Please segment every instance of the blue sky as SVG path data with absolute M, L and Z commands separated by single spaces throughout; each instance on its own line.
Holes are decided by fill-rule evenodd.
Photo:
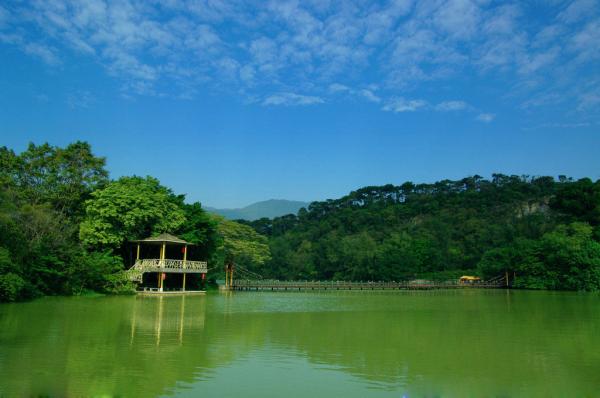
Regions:
M 111 175 L 154 175 L 177 192 L 214 207 L 236 207 L 272 197 L 311 201 L 337 197 L 362 186 L 409 181 L 426 182 L 475 174 L 487 176 L 494 172 L 600 178 L 600 6 L 599 0 L 498 2 L 482 0 L 369 2 L 365 1 L 235 1 L 208 0 L 128 1 L 8 1 L 0 3 L 0 144 L 21 151 L 29 141 L 62 145 L 80 139 L 89 141 L 98 155 L 106 156 Z

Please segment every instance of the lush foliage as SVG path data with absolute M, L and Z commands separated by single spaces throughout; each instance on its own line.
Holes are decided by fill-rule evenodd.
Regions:
M 87 143 L 77 142 L 64 148 L 58 148 L 46 144 L 39 146 L 32 144 L 25 151 L 18 155 L 6 148 L 0 148 L 0 289 L 0 301 L 12 301 L 44 294 L 80 294 L 89 289 L 103 290 L 114 290 L 116 281 L 110 279 L 120 259 L 107 254 L 102 256 L 87 252 L 80 244 L 78 237 L 79 224 L 84 214 L 83 203 L 90 198 L 93 191 L 106 185 L 108 181 L 103 158 L 95 157 Z M 126 283 L 116 283 L 125 288 Z
M 19 155 L 6 148 L 0 148 L 0 301 L 14 301 L 42 295 L 56 295 L 83 294 L 91 290 L 109 293 L 130 291 L 132 287 L 126 277 L 121 248 L 125 241 L 152 236 L 162 232 L 170 232 L 200 246 L 194 254 L 213 262 L 218 260 L 217 252 L 224 242 L 217 230 L 218 222 L 205 212 L 199 203 L 185 204 L 183 195 L 176 195 L 153 178 L 125 177 L 109 182 L 104 159 L 94 156 L 89 145 L 83 142 L 76 142 L 63 149 L 45 144 L 38 146 L 32 144 Z
M 232 221 L 227 220 L 220 216 L 212 216 L 217 222 L 217 228 L 221 241 L 218 249 L 219 263 L 225 263 L 232 262 L 254 271 L 260 272 L 264 271 L 263 266 L 271 257 L 267 238 L 259 234 L 251 227 Z
M 574 181 L 561 176 L 557 182 L 551 177 L 533 178 L 495 174 L 490 181 L 477 176 L 455 181 L 444 180 L 433 184 L 413 184 L 408 182 L 400 186 L 365 187 L 340 199 L 315 202 L 295 215 L 247 222 L 260 233 L 268 236 L 272 259 L 263 268 L 267 277 L 305 279 L 399 280 L 440 275 L 453 278 L 465 273 L 476 273 L 488 278 L 509 272 L 511 279 L 516 275 L 515 286 L 533 288 L 595 290 L 600 288 L 599 263 L 600 183 L 585 179 Z
M 159 181 L 151 177 L 142 178 L 133 176 L 121 178 L 108 184 L 104 189 L 98 190 L 91 194 L 92 198 L 85 203 L 85 220 L 81 223 L 80 236 L 83 243 L 89 246 L 99 247 L 119 247 L 127 240 L 144 238 L 156 233 L 175 231 L 185 223 L 185 213 L 178 198 L 168 189 L 160 185 Z

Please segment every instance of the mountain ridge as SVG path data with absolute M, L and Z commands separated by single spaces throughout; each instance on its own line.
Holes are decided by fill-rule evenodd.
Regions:
M 303 207 L 307 207 L 311 202 L 307 202 L 281 199 L 270 199 L 268 200 L 256 202 L 241 208 L 227 208 L 221 209 L 213 207 L 205 207 L 205 210 L 211 213 L 217 214 L 231 220 L 240 219 L 251 221 L 257 220 L 261 218 L 272 218 L 282 216 L 288 214 L 297 214 L 298 210 Z

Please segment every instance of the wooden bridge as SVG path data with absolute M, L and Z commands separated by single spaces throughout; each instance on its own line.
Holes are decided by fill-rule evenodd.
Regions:
M 266 280 L 238 280 L 233 281 L 229 289 L 232 290 L 252 290 L 256 291 L 261 290 L 279 291 L 306 290 L 420 290 L 443 289 L 484 288 L 502 288 L 507 287 L 503 281 L 496 283 L 489 283 L 485 282 L 473 284 L 462 284 L 457 282 L 449 281 L 440 282 L 434 281 L 426 281 L 415 283 L 414 281 L 392 282 L 362 282 L 340 281 L 288 281 Z
M 510 287 L 510 282 L 508 276 L 501 276 L 488 280 L 483 280 L 472 283 L 463 283 L 458 280 L 442 281 L 435 281 L 419 279 L 418 280 L 402 281 L 397 282 L 393 281 L 290 281 L 268 280 L 262 279 L 259 275 L 249 271 L 242 267 L 236 266 L 236 272 L 242 277 L 234 280 L 232 271 L 226 278 L 227 282 L 225 287 L 227 290 L 248 291 L 284 291 L 329 290 L 421 290 L 444 289 L 461 289 L 470 288 L 489 289 L 506 288 Z

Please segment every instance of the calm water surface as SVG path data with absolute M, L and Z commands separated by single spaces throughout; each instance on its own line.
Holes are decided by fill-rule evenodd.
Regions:
M 600 295 L 542 292 L 464 290 L 458 291 L 406 292 L 215 293 L 197 297 L 138 297 L 48 298 L 28 303 L 0 305 L 0 396 L 99 396 L 312 397 L 329 396 L 362 397 L 445 396 L 452 397 L 571 397 L 600 396 Z

